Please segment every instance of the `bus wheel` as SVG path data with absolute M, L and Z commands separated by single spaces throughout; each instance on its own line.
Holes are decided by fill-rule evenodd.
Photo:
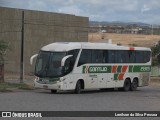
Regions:
M 51 89 L 51 93 L 54 94 L 52 93 L 57 93 L 57 90 L 55 90 Z
M 81 92 L 81 81 L 79 80 L 76 85 L 75 92 L 76 94 L 80 94 Z
M 138 80 L 136 79 L 134 79 L 131 85 L 131 91 L 135 91 L 137 89 L 138 85 Z
M 124 83 L 123 91 L 124 90 L 125 91 L 129 91 L 131 87 L 131 83 L 129 79 L 126 79 Z

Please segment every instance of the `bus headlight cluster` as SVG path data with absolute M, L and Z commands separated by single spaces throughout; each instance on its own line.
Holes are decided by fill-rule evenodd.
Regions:
M 35 81 L 38 81 L 39 79 L 39 77 L 37 77 L 36 76 Z
M 60 77 L 60 82 L 64 81 L 66 78 L 62 77 Z

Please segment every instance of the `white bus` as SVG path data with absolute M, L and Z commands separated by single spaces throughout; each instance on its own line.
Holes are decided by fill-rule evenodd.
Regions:
M 74 90 L 78 94 L 84 89 L 94 89 L 115 88 L 122 89 L 125 91 L 134 90 L 138 87 L 146 86 L 149 84 L 151 68 L 151 51 L 149 48 L 139 47 L 132 47 L 122 46 L 114 44 L 105 43 L 73 42 L 59 42 L 57 43 L 53 43 L 43 47 L 38 54 L 31 57 L 30 61 L 32 62 L 35 57 L 37 57 L 35 68 L 35 73 L 36 79 L 34 80 L 34 84 L 35 88 L 41 88 L 51 90 L 52 93 L 54 93 L 58 90 Z

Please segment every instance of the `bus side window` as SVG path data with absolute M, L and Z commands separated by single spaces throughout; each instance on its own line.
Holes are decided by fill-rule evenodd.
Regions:
M 146 63 L 150 61 L 151 52 L 149 51 L 144 51 L 143 55 L 144 53 L 144 63 Z
M 129 63 L 136 63 L 136 52 L 134 51 L 129 51 Z
M 143 51 L 136 51 L 136 63 L 144 63 L 144 60 Z
M 103 50 L 92 50 L 92 63 L 104 63 L 105 61 L 104 53 Z
M 92 50 L 83 49 L 80 56 L 78 64 L 78 66 L 84 65 L 82 64 L 92 63 L 91 56 L 91 54 Z
M 115 58 L 116 54 L 115 56 L 115 51 L 113 50 L 109 50 L 108 53 L 108 63 L 115 63 Z
M 73 68 L 78 54 L 79 50 L 80 49 L 76 49 L 74 50 L 68 51 L 68 55 L 74 55 L 69 59 L 71 59 L 70 62 L 70 68 L 71 66 L 70 70 L 71 68 L 71 72 Z

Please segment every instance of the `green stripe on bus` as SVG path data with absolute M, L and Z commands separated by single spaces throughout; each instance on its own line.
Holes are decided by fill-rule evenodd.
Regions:
M 90 73 L 112 73 L 112 66 L 83 66 L 82 69 L 82 73 L 87 73 L 85 74 Z M 136 72 L 151 72 L 151 66 L 149 65 L 134 65 L 136 66 L 130 65 L 128 71 L 127 69 L 126 73 L 129 72 L 129 73 Z M 124 66 L 121 65 L 117 67 L 117 69 L 116 73 L 121 73 L 122 71 L 122 67 Z
M 86 66 L 83 66 L 82 69 L 82 73 L 85 73 Z
M 129 66 L 129 72 L 132 72 L 133 68 L 133 64 L 132 66 Z
M 134 66 L 132 73 L 133 72 L 151 72 L 151 66 L 147 65 L 145 66 Z
M 114 74 L 114 80 L 118 80 L 118 75 L 120 74 Z
M 118 66 L 117 71 L 117 73 L 120 73 L 122 68 L 122 66 Z

